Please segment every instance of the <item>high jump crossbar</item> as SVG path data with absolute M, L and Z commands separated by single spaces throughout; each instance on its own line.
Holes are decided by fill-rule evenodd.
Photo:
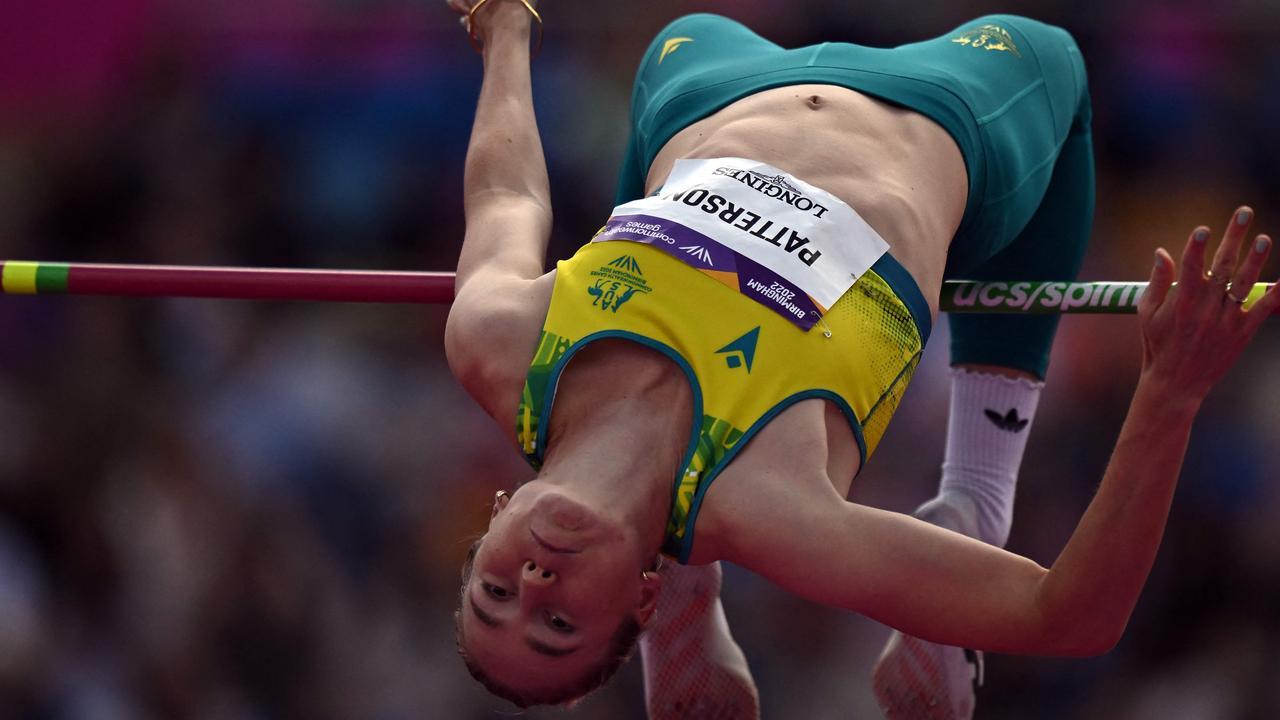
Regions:
M 454 298 L 454 272 L 283 269 L 271 268 L 70 263 L 0 261 L 0 286 L 4 294 L 23 295 L 61 294 L 99 296 L 195 298 L 422 304 L 450 304 Z M 944 281 L 940 297 L 940 310 L 953 313 L 1050 314 L 1134 314 L 1147 282 Z M 1260 283 L 1251 291 L 1247 304 L 1252 304 L 1272 285 Z

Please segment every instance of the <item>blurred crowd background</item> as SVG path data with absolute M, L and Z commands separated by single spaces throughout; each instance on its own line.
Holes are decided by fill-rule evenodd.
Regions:
M 452 615 L 463 549 L 483 527 L 492 493 L 529 476 L 506 435 L 473 405 L 448 374 L 440 342 L 447 309 L 202 301 L 1 297 L 0 322 L 0 719 L 483 719 L 512 713 L 471 681 L 454 652 Z M 0 258 L 452 270 L 462 236 L 461 171 L 481 65 L 442 0 L 56 0 L 10 4 L 0 27 Z M 535 63 L 536 97 L 557 206 L 551 260 L 567 256 L 606 219 L 625 137 L 630 78 L 650 37 L 677 15 L 702 9 L 735 16 L 785 46 L 835 39 L 885 46 L 939 35 L 979 13 L 1016 12 L 1064 26 L 1080 41 L 1091 74 L 1100 183 L 1095 234 L 1083 278 L 1145 279 L 1155 246 L 1179 247 L 1196 223 L 1222 228 L 1236 203 L 1254 204 L 1263 230 L 1280 230 L 1280 5 L 1259 2 L 954 0 L 906 5 L 888 0 L 615 0 L 597 3 L 545 1 L 546 47 Z M 1267 719 L 1280 713 L 1280 324 L 1268 328 L 1200 415 L 1161 556 L 1124 639 L 1109 656 L 1082 661 L 990 656 L 978 718 Z M 1049 565 L 1096 488 L 1135 383 L 1140 347 L 1134 318 L 1066 319 L 1024 463 L 1011 548 Z M 744 571 L 728 569 L 724 604 L 759 682 L 765 718 L 877 718 L 868 673 L 888 630 L 862 618 L 801 603 Z M 941 323 L 901 412 L 855 490 L 858 500 L 906 512 L 933 493 L 941 460 L 947 403 L 945 323 Z M 643 718 L 638 661 L 568 717 Z

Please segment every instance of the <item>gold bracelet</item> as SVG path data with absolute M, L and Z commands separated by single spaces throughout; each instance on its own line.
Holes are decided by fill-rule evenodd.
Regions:
M 482 52 L 483 46 L 476 33 L 476 25 L 474 18 L 478 10 L 490 0 L 479 0 L 469 11 L 466 18 L 466 28 L 472 44 L 477 52 Z M 543 39 L 543 20 L 538 12 L 528 0 L 519 0 L 537 21 L 538 33 L 537 41 L 531 56 L 536 57 L 540 51 Z

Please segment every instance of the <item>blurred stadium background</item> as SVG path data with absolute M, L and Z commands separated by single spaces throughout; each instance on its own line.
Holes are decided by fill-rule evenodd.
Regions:
M 492 492 L 528 475 L 504 434 L 474 407 L 448 374 L 440 344 L 446 309 L 230 302 L 0 297 L 0 719 L 486 718 L 511 711 L 473 683 L 454 654 L 451 615 L 466 541 L 483 527 Z M 0 258 L 451 270 L 462 236 L 461 175 L 481 66 L 442 0 L 56 0 L 9 4 L 0 28 Z M 937 35 L 980 13 L 1013 11 L 1067 27 L 1083 47 L 1091 75 L 1100 179 L 1098 213 L 1085 279 L 1144 279 L 1156 245 L 1178 246 L 1197 222 L 1221 227 L 1237 202 L 1256 206 L 1262 230 L 1280 233 L 1280 5 L 1266 2 L 951 0 L 935 3 L 750 0 L 545 2 L 546 48 L 535 64 L 536 94 L 558 212 L 551 259 L 568 256 L 607 216 L 624 139 L 630 77 L 649 38 L 678 14 L 702 9 L 729 14 L 785 45 L 837 39 L 886 46 Z M 990 656 L 978 718 L 1264 719 L 1280 713 L 1280 430 L 1280 320 L 1211 398 L 1198 423 L 1162 554 L 1124 640 L 1110 655 L 1085 662 Z M 1099 481 L 1135 379 L 1140 350 L 1134 318 L 1066 319 L 1023 470 L 1011 548 L 1050 564 Z M 765 718 L 877 718 L 868 671 L 888 631 L 868 620 L 798 602 L 749 574 L 729 569 L 724 602 L 760 685 Z M 880 451 L 856 485 L 859 500 L 907 512 L 932 493 L 941 458 L 947 399 L 945 330 L 939 332 Z M 643 718 L 638 661 L 571 717 Z

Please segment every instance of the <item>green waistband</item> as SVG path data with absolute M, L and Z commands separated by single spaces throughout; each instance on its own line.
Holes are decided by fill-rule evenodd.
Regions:
M 875 272 L 884 280 L 908 309 L 916 326 L 922 347 L 927 343 L 931 330 L 932 320 L 929 306 L 913 277 L 890 253 L 886 252 L 871 268 Z

